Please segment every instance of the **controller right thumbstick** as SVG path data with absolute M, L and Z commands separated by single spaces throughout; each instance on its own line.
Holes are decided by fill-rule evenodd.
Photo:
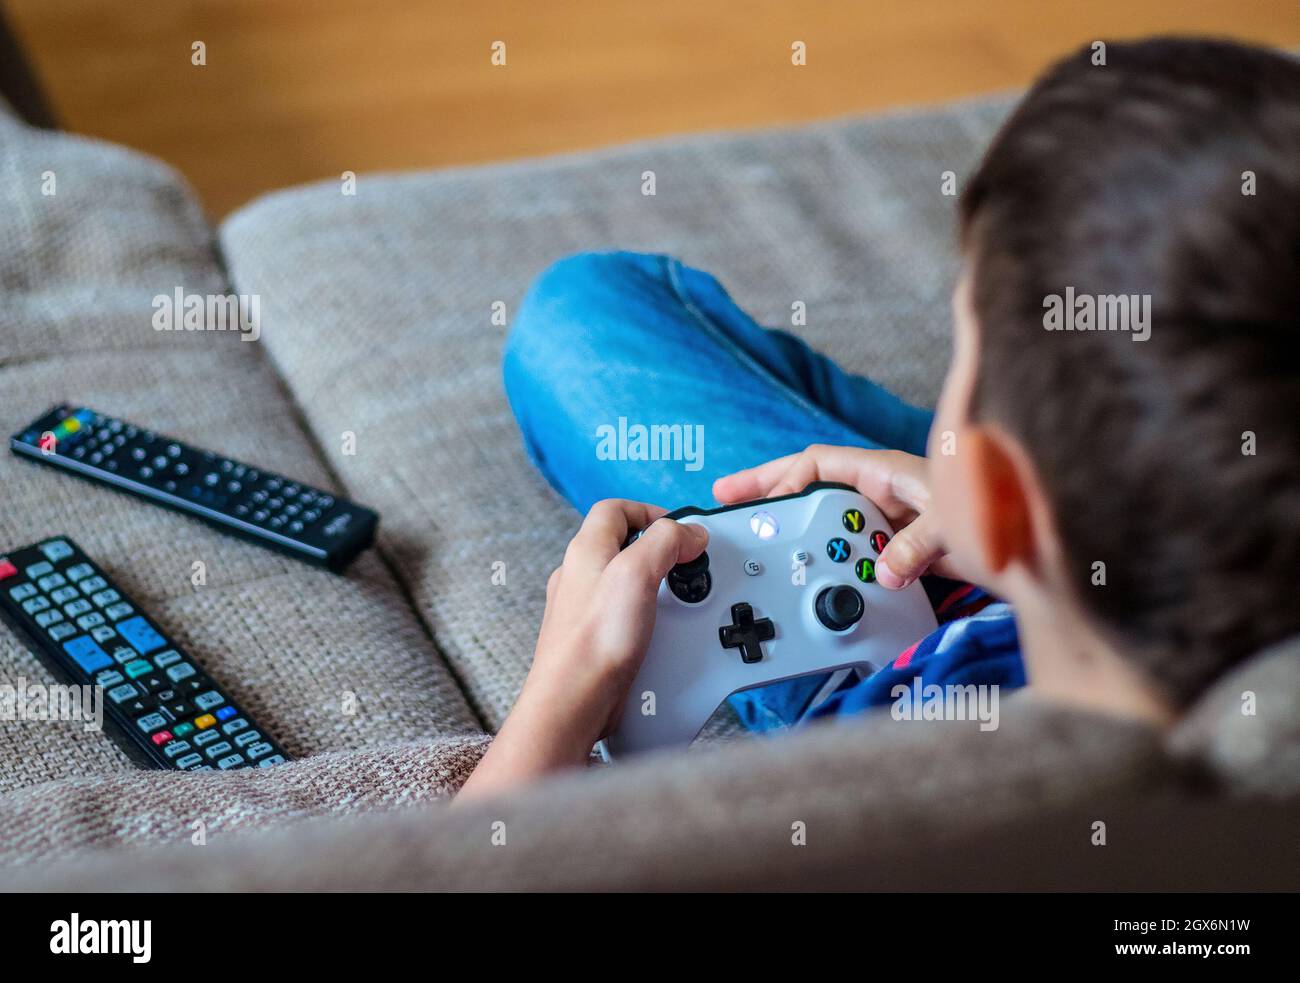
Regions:
M 832 631 L 843 631 L 853 626 L 862 618 L 865 608 L 861 594 L 853 586 L 840 585 L 825 588 L 818 594 L 815 604 L 816 615 L 821 624 Z

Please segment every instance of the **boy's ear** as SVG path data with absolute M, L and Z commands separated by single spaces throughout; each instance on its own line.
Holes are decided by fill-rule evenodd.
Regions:
M 1027 486 L 1024 473 L 1017 467 L 1017 458 L 1005 435 L 984 426 L 973 426 L 964 443 L 969 484 L 974 500 L 971 504 L 975 532 L 991 573 L 1000 574 L 1012 564 L 1019 563 L 1030 569 L 1036 566 L 1035 546 L 1032 517 L 1032 490 Z

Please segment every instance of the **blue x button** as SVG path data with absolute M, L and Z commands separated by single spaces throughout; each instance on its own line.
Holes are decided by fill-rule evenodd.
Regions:
M 850 545 L 844 538 L 836 537 L 828 541 L 826 549 L 828 555 L 831 560 L 838 563 L 847 561 L 850 556 Z

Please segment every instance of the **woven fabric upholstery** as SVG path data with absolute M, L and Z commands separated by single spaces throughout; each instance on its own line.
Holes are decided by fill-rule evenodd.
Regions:
M 0 117 L 0 278 L 7 293 L 0 314 L 0 428 L 8 435 L 58 400 L 82 402 L 325 487 L 337 489 L 260 347 L 231 334 L 157 333 L 151 324 L 155 294 L 223 292 L 226 288 L 209 228 L 179 179 L 158 164 L 109 145 L 34 131 Z M 7 499 L 0 513 L 0 549 L 68 533 L 96 558 L 277 736 L 293 756 L 446 737 L 461 743 L 481 729 L 385 564 L 372 552 L 341 577 L 318 571 L 123 495 L 66 477 L 5 453 L 0 456 L 0 483 Z M 43 828 L 63 829 L 70 815 L 101 808 L 86 798 L 96 796 L 124 816 L 163 807 L 146 788 L 136 800 L 107 784 L 94 796 L 94 776 L 135 771 L 107 736 L 68 722 L 0 721 L 0 790 L 40 787 L 39 794 L 0 827 L 0 856 L 18 855 Z M 0 632 L 0 683 L 45 683 L 49 674 L 9 631 Z M 43 173 L 55 174 L 55 195 L 41 195 Z M 203 563 L 207 584 L 193 584 L 194 563 Z M 344 694 L 355 696 L 356 713 L 343 713 Z M 73 850 L 83 842 L 72 836 L 61 845 Z M 177 805 L 189 797 L 173 784 Z

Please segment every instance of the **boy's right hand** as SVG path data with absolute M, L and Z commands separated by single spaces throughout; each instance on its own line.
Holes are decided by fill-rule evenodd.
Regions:
M 967 579 L 951 565 L 931 504 L 927 459 L 903 452 L 817 444 L 800 452 L 717 479 L 713 487 L 714 495 L 723 505 L 796 493 L 815 481 L 834 481 L 851 485 L 877 506 L 894 527 L 895 533 L 876 562 L 876 581 L 888 589 L 901 589 L 929 570 L 954 579 Z

